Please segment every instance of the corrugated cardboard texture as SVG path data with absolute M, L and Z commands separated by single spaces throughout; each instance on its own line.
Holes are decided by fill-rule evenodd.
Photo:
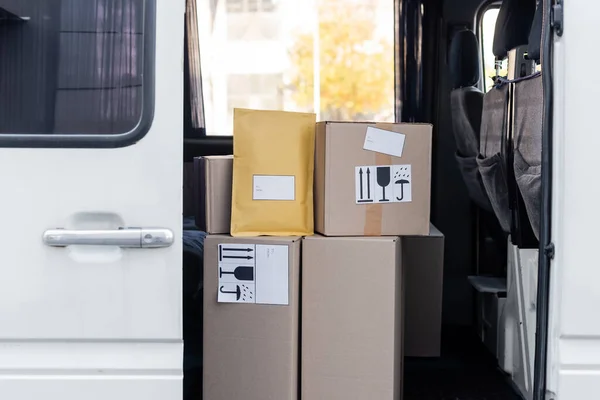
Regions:
M 194 172 L 196 180 L 195 201 L 194 201 L 196 209 L 195 213 L 196 221 L 196 225 L 201 229 L 210 234 L 220 234 L 229 233 L 231 221 L 232 172 L 233 166 L 233 155 L 228 156 L 207 156 L 194 159 Z
M 314 209 L 313 205 L 315 114 L 277 111 L 266 111 L 234 109 L 234 154 L 231 229 L 231 236 L 282 236 L 311 235 L 314 231 Z M 282 185 L 280 180 L 285 180 L 289 185 Z M 259 178 L 265 185 L 256 183 Z
M 204 262 L 204 381 L 203 386 L 204 400 L 296 400 L 298 396 L 298 365 L 300 250 L 300 237 L 279 238 L 271 237 L 247 238 L 233 238 L 229 236 L 210 235 L 205 239 Z M 231 304 L 217 303 L 218 277 L 218 246 L 222 243 L 289 245 L 289 306 L 277 306 L 253 304 Z
M 421 124 L 362 123 L 322 122 L 317 123 L 315 155 L 315 230 L 320 233 L 329 236 L 425 235 L 429 233 L 430 207 L 431 156 L 432 125 Z M 397 164 L 410 164 L 412 171 L 412 201 L 403 203 L 375 204 L 364 205 L 355 203 L 355 166 L 394 165 Z M 371 126 L 407 135 L 401 158 L 363 149 L 367 127 Z
M 314 236 L 303 239 L 302 302 L 302 329 L 301 400 L 398 400 L 402 398 L 403 282 L 401 260 L 401 240 L 396 237 L 337 238 Z
M 426 236 L 402 237 L 403 263 L 406 281 L 405 290 L 405 356 L 414 357 L 439 357 L 441 344 L 442 305 L 443 287 L 444 236 L 438 229 L 431 225 L 430 234 Z

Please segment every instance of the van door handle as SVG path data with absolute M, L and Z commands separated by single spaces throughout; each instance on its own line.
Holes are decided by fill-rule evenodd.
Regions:
M 168 247 L 172 245 L 174 240 L 174 236 L 172 230 L 161 228 L 122 228 L 111 230 L 79 230 L 63 229 L 59 228 L 45 231 L 43 235 L 43 242 L 47 245 L 53 247 L 64 247 L 73 245 L 116 246 L 126 248 L 155 248 Z

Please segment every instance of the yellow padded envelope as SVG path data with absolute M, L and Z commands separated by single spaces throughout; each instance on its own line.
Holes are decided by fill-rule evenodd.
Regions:
M 314 231 L 313 194 L 314 151 L 316 115 L 311 113 L 301 113 L 277 111 L 263 111 L 243 109 L 234 109 L 234 149 L 231 230 L 231 236 L 293 236 L 312 235 Z

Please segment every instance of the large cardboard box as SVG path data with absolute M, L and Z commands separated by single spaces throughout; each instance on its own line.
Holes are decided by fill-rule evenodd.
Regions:
M 402 238 L 403 264 L 406 280 L 405 291 L 405 356 L 414 357 L 439 357 L 441 350 L 442 305 L 443 287 L 444 248 L 445 237 L 435 226 L 431 225 L 429 236 L 410 236 Z
M 199 157 L 194 159 L 194 174 L 196 179 L 195 198 L 195 218 L 197 227 L 202 230 L 210 234 L 220 234 L 229 233 L 231 220 L 232 179 L 233 161 L 233 155 L 228 156 L 211 156 Z
M 208 235 L 205 241 L 204 260 L 204 378 L 203 387 L 204 399 L 217 400 L 264 400 L 268 399 L 293 400 L 298 399 L 298 389 L 300 241 L 299 237 L 278 238 L 274 237 L 234 238 L 223 235 Z
M 431 153 L 432 126 L 424 124 L 363 123 L 337 122 L 319 122 L 316 131 L 315 164 L 315 231 L 328 236 L 424 235 L 429 233 L 430 209 Z
M 325 237 L 318 235 L 303 239 L 302 300 L 302 323 L 301 400 L 344 400 L 357 399 L 397 400 L 402 398 L 403 336 L 403 277 L 401 261 L 401 240 L 397 237 Z

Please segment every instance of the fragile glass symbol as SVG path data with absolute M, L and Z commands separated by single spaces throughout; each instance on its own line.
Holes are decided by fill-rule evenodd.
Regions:
M 220 278 L 222 278 L 224 274 L 234 275 L 235 278 L 240 281 L 254 281 L 253 267 L 249 266 L 238 266 L 232 271 L 225 271 L 221 268 L 219 268 Z
M 390 171 L 390 167 L 377 167 L 377 182 L 380 187 L 382 187 L 382 197 L 379 201 L 386 202 L 390 199 L 386 199 L 385 190 L 385 189 L 390 183 L 391 176 Z

